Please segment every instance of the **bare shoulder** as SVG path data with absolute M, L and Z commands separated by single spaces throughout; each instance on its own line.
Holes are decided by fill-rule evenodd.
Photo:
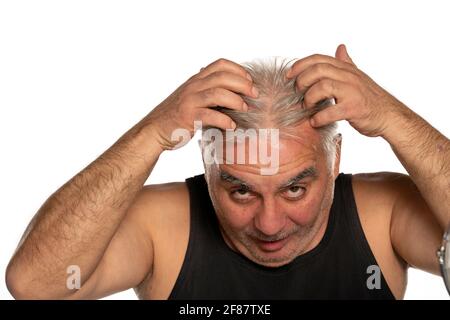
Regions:
M 414 185 L 409 176 L 401 173 L 393 172 L 374 172 L 372 173 L 361 173 L 352 175 L 352 186 L 359 217 L 365 233 L 369 239 L 372 235 L 378 241 L 382 238 L 386 240 L 385 245 L 390 245 L 390 234 L 394 208 L 398 199 L 404 197 Z
M 420 197 L 419 191 L 409 175 L 401 173 L 383 171 L 385 172 L 364 173 L 360 173 L 352 175 L 352 184 L 356 202 L 359 207 L 367 209 L 360 212 L 360 215 L 366 213 L 372 216 L 378 215 L 380 218 L 382 217 L 390 222 L 394 207 L 401 199 L 413 200 L 415 198 Z
M 145 225 L 146 232 L 151 239 L 153 251 L 153 266 L 145 278 L 139 285 L 135 287 L 135 291 L 140 299 L 166 299 L 170 293 L 172 287 L 175 282 L 182 265 L 184 255 L 187 248 L 189 237 L 189 219 L 190 215 L 189 204 L 189 192 L 185 182 L 173 182 L 175 183 L 156 184 L 144 186 L 135 202 L 134 206 L 139 208 L 142 216 L 141 220 Z
M 363 230 L 370 247 L 394 296 L 398 299 L 403 298 L 406 288 L 406 265 L 395 251 L 392 244 L 391 233 L 392 214 L 396 200 L 405 188 L 411 185 L 411 181 L 408 175 L 395 172 L 376 172 L 372 173 L 361 173 L 352 175 L 352 185 L 358 213 Z
M 187 218 L 189 199 L 188 190 L 185 182 L 170 182 L 172 183 L 155 184 L 145 185 L 138 195 L 133 205 L 134 209 L 139 211 L 142 217 L 143 221 L 152 233 L 152 238 L 157 236 L 159 232 L 165 230 L 160 227 L 167 227 L 169 222 L 174 228 L 180 223 L 185 223 Z
M 414 188 L 414 184 L 408 175 L 395 172 L 386 172 L 362 173 L 354 174 L 352 177 L 352 184 L 355 195 L 358 199 L 361 205 L 366 205 L 371 206 L 375 205 L 384 211 L 385 214 L 389 215 L 396 199 L 403 193 L 412 188 Z
M 144 186 L 137 194 L 127 211 L 94 273 L 73 298 L 99 298 L 112 293 L 122 291 L 132 287 L 136 288 L 152 276 L 158 266 L 161 249 L 167 242 L 166 240 L 169 234 L 175 241 L 179 240 L 173 234 L 186 237 L 187 232 L 180 232 L 180 230 L 187 229 L 187 217 L 189 213 L 187 208 L 188 198 L 185 182 L 172 183 Z M 122 276 L 117 277 L 118 273 Z
M 160 208 L 169 209 L 181 205 L 181 201 L 188 195 L 188 190 L 185 182 L 170 182 L 172 183 L 154 184 L 150 184 L 143 187 L 136 200 L 145 204 L 151 204 L 154 209 Z
M 399 184 L 412 183 L 412 182 L 409 176 L 405 174 L 396 172 L 382 171 L 383 172 L 362 173 L 354 174 L 352 175 L 353 185 L 367 189 L 368 188 L 372 188 L 372 191 L 377 190 L 381 192 L 388 193 L 396 192 L 395 191 Z

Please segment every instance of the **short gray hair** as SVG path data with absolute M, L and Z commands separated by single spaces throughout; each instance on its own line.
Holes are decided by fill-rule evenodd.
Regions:
M 296 90 L 295 82 L 295 78 L 287 80 L 284 76 L 296 59 L 289 60 L 285 58 L 275 57 L 265 59 L 259 59 L 241 64 L 251 76 L 253 80 L 254 86 L 259 90 L 259 96 L 255 99 L 244 95 L 240 95 L 249 107 L 249 111 L 242 112 L 222 107 L 216 107 L 215 109 L 229 116 L 236 124 L 236 128 L 249 129 L 267 128 L 269 122 L 271 127 L 280 129 L 280 134 L 290 135 L 288 130 L 297 124 L 307 119 L 331 104 L 335 104 L 334 99 L 325 99 L 319 102 L 312 108 L 306 109 L 301 107 L 304 95 Z M 334 122 L 326 126 L 317 129 L 322 137 L 322 146 L 330 159 L 335 152 L 335 137 L 338 123 Z M 266 103 L 262 100 L 265 98 L 270 102 Z

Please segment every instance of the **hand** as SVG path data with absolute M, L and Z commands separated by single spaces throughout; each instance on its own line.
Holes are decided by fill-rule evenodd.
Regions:
M 219 59 L 202 69 L 179 87 L 146 117 L 151 126 L 162 149 L 166 150 L 173 149 L 180 141 L 172 141 L 172 134 L 174 130 L 181 129 L 187 130 L 190 134 L 189 140 L 195 134 L 194 121 L 202 121 L 202 126 L 211 126 L 223 129 L 234 129 L 235 125 L 231 118 L 224 114 L 208 107 L 221 106 L 240 111 L 247 111 L 248 107 L 239 94 L 256 98 L 258 94 L 257 90 L 253 88 L 253 82 L 250 76 L 242 66 L 226 59 Z
M 372 137 L 381 136 L 396 113 L 409 109 L 394 97 L 378 85 L 368 76 L 357 68 L 348 54 L 344 45 L 339 45 L 336 51 L 335 58 L 323 55 L 313 55 L 296 61 L 286 75 L 288 79 L 296 77 L 296 88 L 304 94 L 303 107 L 310 108 L 320 101 L 326 98 L 334 98 L 336 103 L 315 114 L 310 120 L 312 126 L 320 127 L 339 120 L 347 120 L 353 128 L 364 135 Z

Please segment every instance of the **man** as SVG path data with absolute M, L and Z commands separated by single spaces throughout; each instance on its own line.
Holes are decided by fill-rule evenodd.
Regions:
M 344 46 L 340 44 L 334 57 L 315 55 L 297 61 L 291 65 L 273 66 L 250 64 L 246 67 L 221 59 L 211 64 L 192 77 L 125 134 L 108 150 L 49 197 L 29 225 L 8 267 L 6 277 L 9 290 L 15 298 L 98 298 L 133 287 L 141 299 L 270 298 L 276 299 L 323 298 L 401 299 L 404 295 L 408 265 L 437 274 L 439 270 L 435 253 L 450 218 L 450 143 L 448 139 L 378 85 L 354 65 Z M 279 161 L 266 172 L 268 161 L 249 161 L 255 151 L 261 156 L 264 143 L 251 150 L 250 139 L 241 142 L 245 149 L 243 162 L 236 161 L 232 151 L 238 151 L 238 143 L 227 144 L 219 139 L 202 139 L 206 174 L 190 178 L 185 182 L 143 186 L 162 152 L 180 146 L 180 131 L 192 138 L 197 121 L 216 133 L 228 133 L 238 128 L 276 129 L 280 139 L 270 140 L 271 155 L 276 154 Z M 349 175 L 339 174 L 341 136 L 334 134 L 337 120 L 346 120 L 361 134 L 371 137 L 383 137 L 389 144 L 410 175 L 389 172 Z M 69 286 L 67 270 L 78 270 L 81 277 L 79 286 Z M 259 130 L 257 137 L 269 136 Z M 322 103 L 334 99 L 334 104 Z

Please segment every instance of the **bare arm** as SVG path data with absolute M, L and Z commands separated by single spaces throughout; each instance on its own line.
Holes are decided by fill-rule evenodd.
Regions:
M 334 97 L 336 104 L 319 112 L 312 117 L 310 124 L 318 128 L 339 120 L 347 120 L 350 125 L 363 135 L 374 137 L 382 136 L 388 143 L 411 177 L 399 175 L 390 191 L 397 196 L 392 208 L 391 236 L 394 247 L 408 263 L 432 272 L 437 272 L 437 262 L 434 254 L 444 230 L 450 222 L 450 140 L 375 82 L 355 65 L 344 46 L 340 44 L 336 51 L 335 58 L 322 55 L 313 55 L 296 61 L 288 74 L 288 78 L 296 77 L 297 90 L 304 93 L 303 106 L 310 109 L 323 98 Z
M 49 197 L 32 220 L 25 233 L 17 250 L 8 267 L 7 282 L 12 294 L 19 298 L 65 298 L 74 292 L 66 287 L 67 269 L 70 265 L 77 265 L 81 271 L 81 285 L 83 286 L 93 273 L 132 202 L 140 190 L 155 164 L 162 150 L 156 142 L 150 126 L 143 120 L 124 135 L 108 150 Z
M 390 144 L 395 154 L 408 172 L 410 176 L 402 176 L 396 181 L 395 186 L 398 194 L 392 211 L 391 230 L 391 240 L 395 249 L 404 260 L 411 266 L 436 274 L 440 274 L 436 251 L 440 246 L 445 228 L 450 224 L 450 141 L 443 135 L 411 110 L 402 106 L 391 118 L 395 125 L 387 126 L 383 136 Z
M 361 134 L 372 137 L 381 136 L 388 142 L 420 191 L 442 228 L 447 227 L 450 221 L 450 141 L 446 137 L 372 80 L 368 75 L 358 69 L 348 54 L 345 46 L 339 45 L 334 58 L 322 55 L 313 55 L 296 61 L 288 73 L 288 78 L 297 77 L 296 86 L 300 92 L 305 92 L 303 102 L 304 108 L 311 108 L 319 101 L 326 97 L 335 97 L 336 105 L 327 108 L 312 117 L 311 124 L 316 127 L 324 126 L 339 120 L 345 120 Z
M 141 121 L 120 138 L 113 146 L 48 198 L 30 223 L 7 269 L 6 280 L 10 292 L 17 298 L 96 298 L 135 286 L 149 273 L 153 262 L 153 243 L 146 224 L 150 220 L 145 215 L 155 204 L 142 188 L 162 151 L 172 149 L 180 141 L 173 141 L 172 133 L 181 129 L 192 137 L 194 130 L 194 121 L 201 120 L 204 125 L 227 129 L 232 126 L 232 120 L 226 115 L 208 108 L 219 105 L 241 111 L 245 110 L 243 99 L 237 93 L 255 97 L 252 91 L 252 83 L 243 67 L 225 59 L 219 59 L 191 77 Z M 81 272 L 81 289 L 75 292 L 66 287 L 67 267 L 77 265 Z
M 429 124 L 425 120 L 406 107 L 400 107 L 392 118 L 392 125 L 387 126 L 383 136 L 390 144 L 394 152 L 405 168 L 437 221 L 443 230 L 449 225 L 450 221 L 450 140 Z
M 391 179 L 387 183 L 390 185 L 385 189 L 390 190 L 391 197 L 393 197 L 390 226 L 390 235 L 392 246 L 401 258 L 410 266 L 438 275 L 439 273 L 439 265 L 436 256 L 436 252 L 442 241 L 443 230 L 441 226 L 416 185 L 408 175 L 392 173 Z

